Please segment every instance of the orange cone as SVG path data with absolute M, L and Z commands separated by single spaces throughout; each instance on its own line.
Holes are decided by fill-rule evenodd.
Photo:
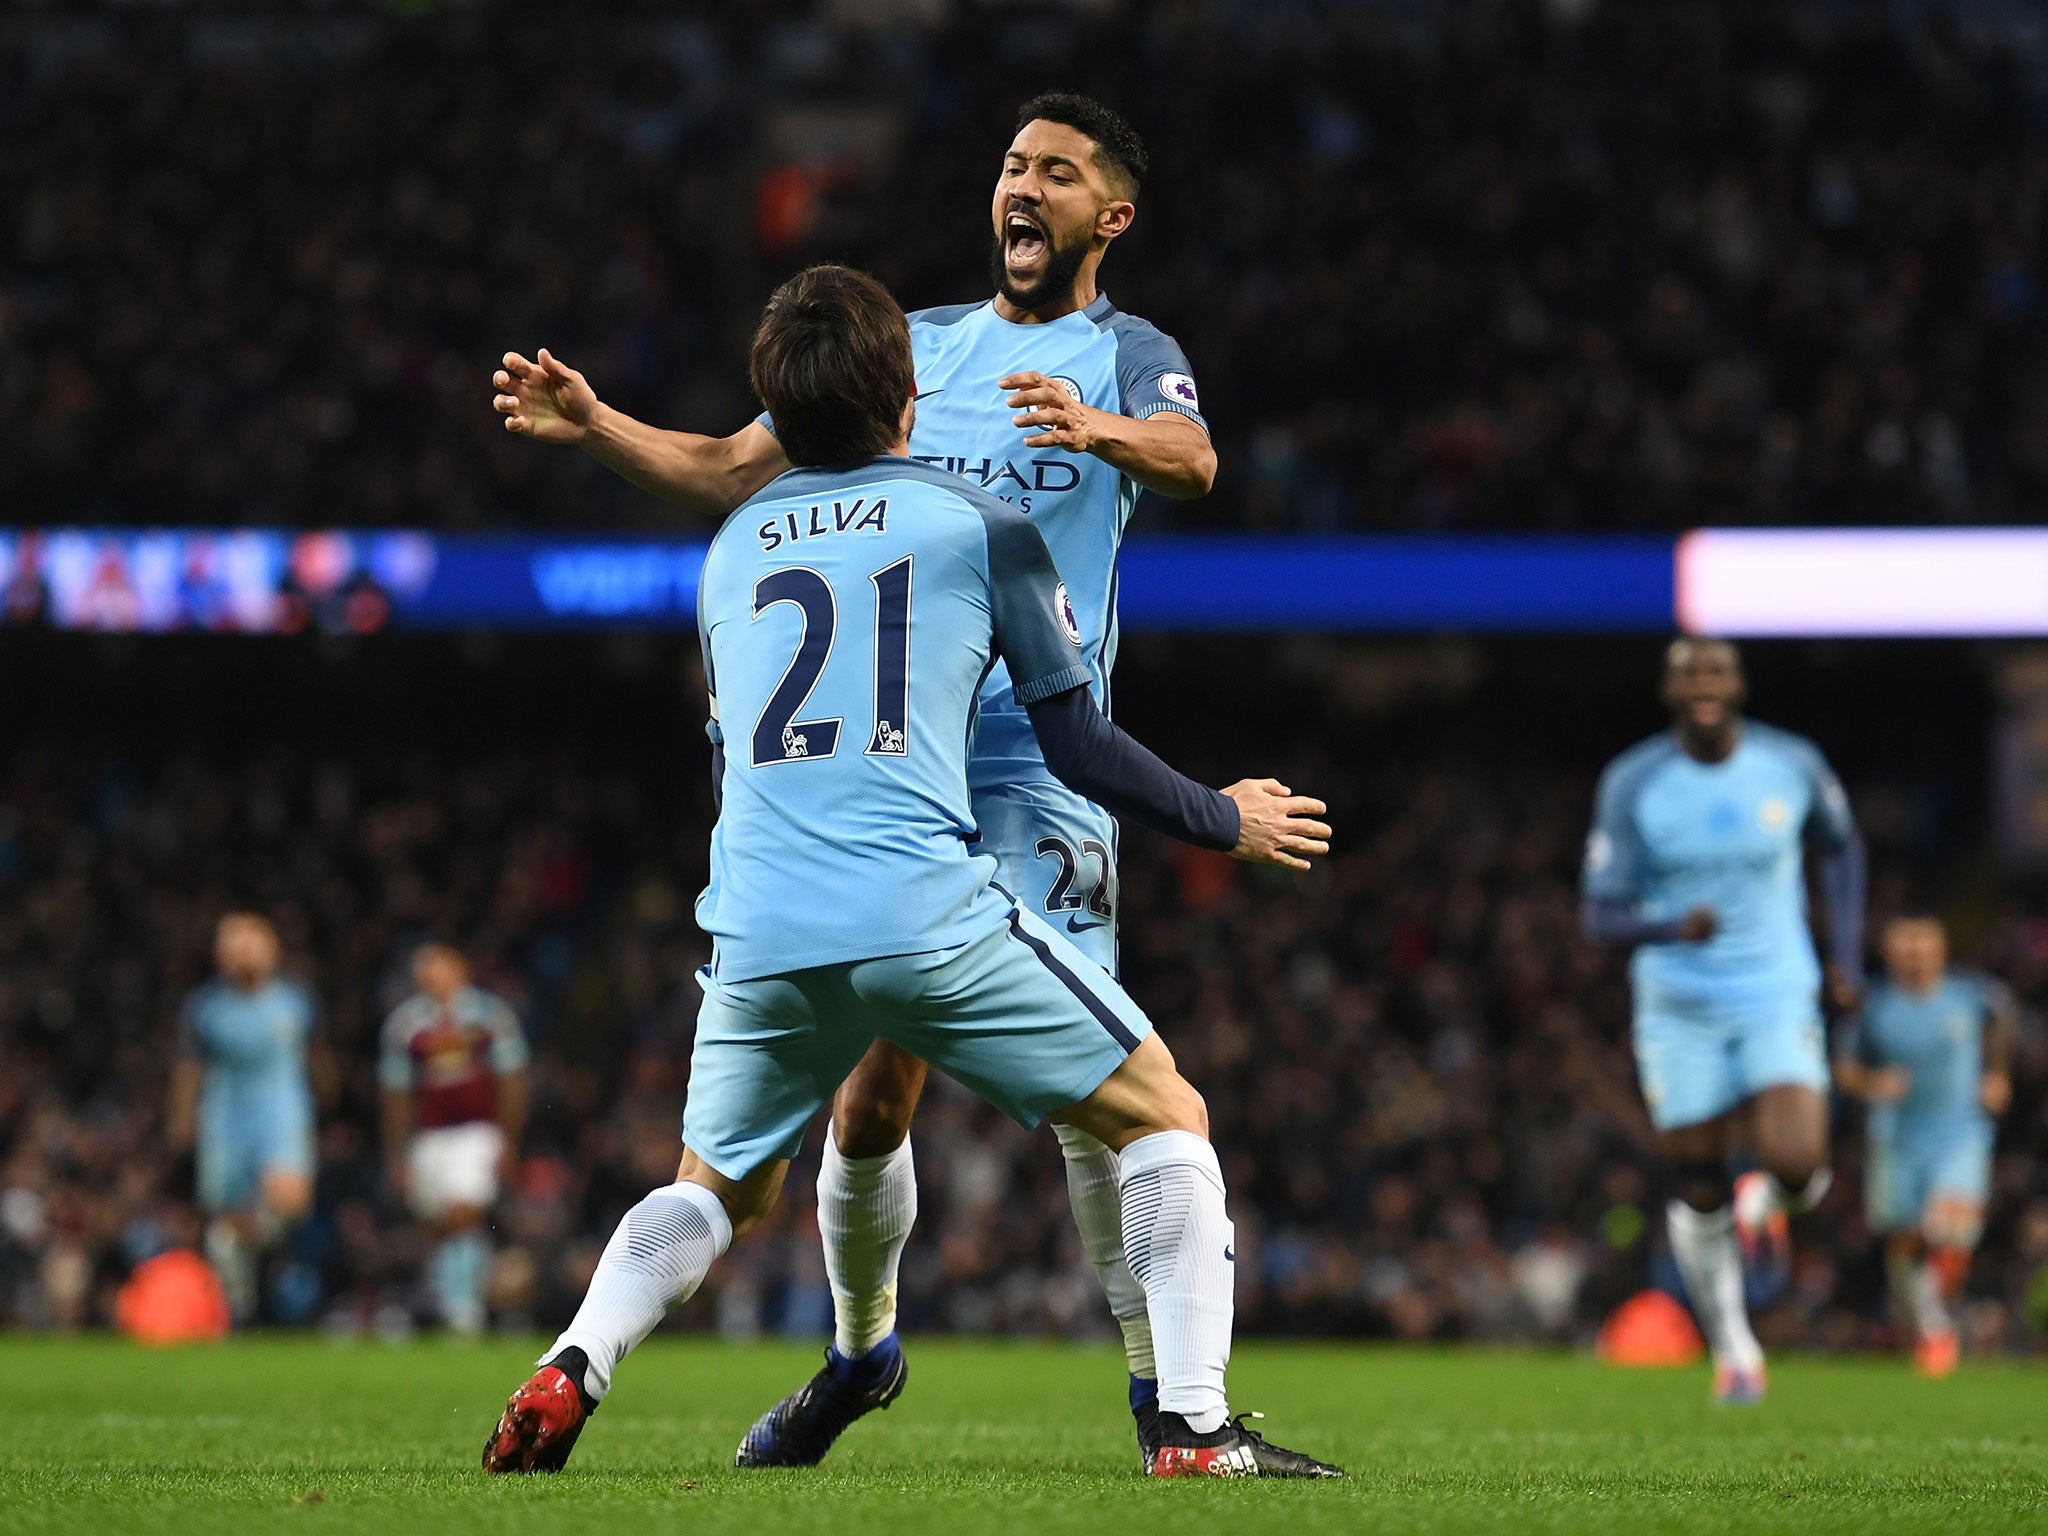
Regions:
M 161 1254 L 139 1265 L 117 1296 L 115 1314 L 116 1325 L 134 1340 L 155 1345 L 221 1339 L 230 1327 L 230 1312 L 220 1280 L 203 1259 L 191 1250 L 179 1249 Z
M 1660 1290 L 1646 1290 L 1630 1298 L 1614 1311 L 1601 1330 L 1596 1345 L 1601 1358 L 1616 1365 L 1640 1367 L 1674 1367 L 1690 1365 L 1701 1358 L 1705 1345 L 1688 1311 L 1676 1300 Z

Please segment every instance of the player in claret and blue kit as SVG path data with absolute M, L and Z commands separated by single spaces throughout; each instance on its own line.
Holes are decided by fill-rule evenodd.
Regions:
M 2017 1008 L 2010 990 L 1992 978 L 1949 969 L 1947 934 L 1937 917 L 1917 913 L 1892 920 L 1884 935 L 1886 978 L 1873 988 L 1859 1016 L 1845 1026 L 1837 1048 L 1836 1080 L 1845 1092 L 1869 1103 L 1865 1184 L 1870 1227 L 1886 1235 L 1888 1268 L 1895 1298 L 1913 1325 L 1916 1365 L 1927 1376 L 1946 1377 L 1958 1363 L 1960 1343 L 1948 1308 L 1960 1291 L 1982 1226 L 1989 1187 L 1995 1118 L 2009 1106 Z
M 1765 1392 L 1764 1356 L 1747 1319 L 1743 1255 L 1783 1263 L 1785 1213 L 1811 1209 L 1828 1188 L 1827 1061 L 1821 1006 L 1823 973 L 1808 925 L 1804 855 L 1810 847 L 1818 857 L 1829 922 L 1828 993 L 1835 1007 L 1852 1007 L 1858 996 L 1866 880 L 1863 849 L 1845 794 L 1819 751 L 1805 739 L 1743 718 L 1746 684 L 1735 647 L 1716 640 L 1680 639 L 1668 651 L 1663 688 L 1673 728 L 1623 753 L 1602 774 L 1583 870 L 1584 927 L 1595 939 L 1633 949 L 1634 1043 L 1644 1095 L 1677 1191 L 1666 1210 L 1672 1249 L 1714 1359 L 1716 1400 L 1754 1403 Z M 1730 1156 L 1752 1143 L 1763 1166 L 1731 1188 Z
M 1088 99 L 1055 93 L 1024 104 L 991 201 L 993 298 L 914 313 L 908 317 L 920 397 L 909 448 L 915 460 L 963 478 L 1027 515 L 1043 536 L 1068 591 L 1092 694 L 1107 713 L 1117 644 L 1117 550 L 1142 488 L 1176 499 L 1206 494 L 1217 466 L 1188 360 L 1169 336 L 1113 306 L 1096 281 L 1109 245 L 1131 226 L 1148 159 L 1140 137 L 1115 113 Z M 897 1375 L 897 1267 L 917 1210 L 908 1128 L 924 1082 L 924 1065 L 884 1040 L 838 1093 L 818 1186 L 819 1218 L 837 1320 L 825 1371 L 761 1419 L 737 1454 L 741 1466 L 813 1464 Z M 1006 887 L 1104 969 L 1117 972 L 1117 821 L 1069 789 L 1050 772 L 1000 661 L 982 687 L 981 724 L 970 769 L 976 825 Z M 702 513 L 721 514 L 790 466 L 769 414 L 727 439 L 651 428 L 602 405 L 583 377 L 543 351 L 534 362 L 509 353 L 494 380 L 508 430 L 544 440 L 575 443 L 638 485 Z M 1114 1155 L 1078 1127 L 1057 1126 L 1076 1223 L 1124 1337 L 1141 1460 L 1149 1459 L 1156 1381 L 1144 1295 L 1123 1257 Z
M 508 1404 L 483 1458 L 494 1473 L 560 1468 L 622 1358 L 772 1204 L 809 1123 L 878 1038 L 948 1073 L 1023 1124 L 1073 1124 L 1116 1153 L 1121 1233 L 1150 1318 L 1160 1383 L 1151 1474 L 1328 1477 L 1338 1469 L 1270 1444 L 1230 1415 L 1224 1389 L 1233 1300 L 1234 1236 L 1201 1101 L 1117 982 L 1000 880 L 999 861 L 980 849 L 968 757 L 989 674 L 999 665 L 1052 774 L 1076 794 L 1195 844 L 1290 867 L 1328 849 L 1319 803 L 1249 780 L 1221 793 L 1185 780 L 1109 723 L 1092 692 L 1096 677 L 1069 597 L 1035 524 L 1017 509 L 909 455 L 915 391 L 909 330 L 886 289 L 860 274 L 827 266 L 798 275 L 772 298 L 753 345 L 752 375 L 795 464 L 728 519 L 708 554 L 699 608 L 720 808 L 698 920 L 715 940 L 691 1064 L 678 1182 L 643 1199 L 614 1232 L 577 1316 Z M 900 1353 L 872 1388 L 873 1406 L 888 1406 L 904 1380 Z M 775 1425 L 785 1439 L 808 1422 L 798 1404 Z

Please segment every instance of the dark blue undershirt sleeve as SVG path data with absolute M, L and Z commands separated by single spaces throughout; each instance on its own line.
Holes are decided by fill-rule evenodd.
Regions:
M 722 791 L 726 765 L 724 739 L 720 723 L 714 718 L 706 722 L 706 734 L 711 746 L 711 780 L 715 812 L 722 813 Z
M 1634 947 L 1639 945 L 1680 942 L 1680 919 L 1651 920 L 1639 917 L 1629 901 L 1588 895 L 1581 904 L 1581 930 L 1587 937 L 1597 942 L 1623 947 Z
M 1239 807 L 1228 796 L 1184 777 L 1102 715 L 1087 687 L 1077 687 L 1027 704 L 1027 712 L 1049 769 L 1065 785 L 1114 813 L 1196 846 L 1226 852 L 1236 847 L 1240 829 Z
M 1825 898 L 1830 961 L 1852 976 L 1861 977 L 1863 970 L 1863 940 L 1867 894 L 1867 855 L 1861 838 L 1852 821 L 1841 842 L 1822 848 L 1819 865 L 1819 882 Z

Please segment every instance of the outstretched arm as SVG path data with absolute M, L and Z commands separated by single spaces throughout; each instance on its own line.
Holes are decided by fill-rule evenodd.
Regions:
M 509 351 L 492 378 L 497 391 L 493 403 L 508 431 L 540 441 L 576 444 L 602 464 L 643 490 L 707 516 L 721 517 L 790 466 L 773 434 L 757 422 L 724 439 L 656 428 L 605 405 L 580 373 L 542 349 L 534 362 Z
M 1102 714 L 1087 686 L 1077 686 L 1025 706 L 1049 769 L 1065 785 L 1117 814 L 1194 845 L 1228 853 L 1239 859 L 1304 870 L 1311 867 L 1308 856 L 1327 853 L 1331 828 L 1315 818 L 1326 812 L 1322 801 L 1296 795 L 1273 780 L 1243 781 L 1220 793 L 1179 774 Z

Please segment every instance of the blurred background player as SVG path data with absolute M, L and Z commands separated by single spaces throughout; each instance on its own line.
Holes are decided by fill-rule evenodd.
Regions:
M 1885 979 L 1875 986 L 1859 1015 L 1843 1028 L 1834 1072 L 1841 1089 L 1869 1104 L 1865 1194 L 1871 1228 L 1886 1235 L 1888 1271 L 1895 1299 L 1914 1329 L 1916 1365 L 1928 1376 L 1947 1376 L 1956 1366 L 1960 1345 L 1949 1307 L 1960 1292 L 1983 1224 L 1996 1119 L 2011 1101 L 2010 1061 L 2017 1031 L 2017 1006 L 2008 988 L 1994 979 L 1950 970 L 1947 932 L 1933 916 L 1911 915 L 1892 920 L 1884 934 Z
M 1149 160 L 1143 141 L 1121 116 L 1089 98 L 1052 92 L 1023 105 L 991 199 L 993 298 L 909 315 L 919 399 L 910 445 L 913 458 L 964 477 L 1028 515 L 1044 536 L 1065 586 L 1097 702 L 1109 712 L 1117 639 L 1116 553 L 1142 488 L 1183 499 L 1208 492 L 1217 466 L 1188 361 L 1175 342 L 1144 321 L 1119 312 L 1097 288 L 1097 272 L 1112 242 L 1130 227 Z M 749 1464 L 814 1463 L 895 1375 L 898 1267 L 917 1211 L 909 1127 L 926 1078 L 923 1063 L 881 1041 L 836 1097 L 817 1198 L 837 1324 L 825 1371 L 763 1418 Z M 1001 664 L 983 692 L 971 777 L 981 846 L 998 858 L 1000 880 L 1112 975 L 1117 973 L 1117 821 L 1060 784 L 1048 769 Z M 648 427 L 600 403 L 584 378 L 542 350 L 535 363 L 507 353 L 494 403 L 513 433 L 575 444 L 637 485 L 708 514 L 721 514 L 790 466 L 766 416 L 724 440 Z M 1148 1459 L 1156 1380 L 1144 1295 L 1123 1257 L 1115 1156 L 1075 1126 L 1058 1126 L 1075 1220 L 1123 1335 L 1141 1457 Z M 766 1427 L 799 1407 L 802 1433 L 774 1441 Z
M 1809 925 L 1802 847 L 1817 846 L 1829 922 L 1828 994 L 1836 1007 L 1853 1006 L 1859 987 L 1866 876 L 1862 846 L 1845 794 L 1818 749 L 1802 738 L 1742 718 L 1747 686 L 1735 647 L 1712 639 L 1679 639 L 1668 649 L 1663 689 L 1674 727 L 1618 756 L 1602 774 L 1584 860 L 1582 926 L 1595 939 L 1633 949 L 1634 1042 L 1644 1096 L 1678 1195 L 1666 1206 L 1672 1250 L 1715 1360 L 1715 1399 L 1735 1404 L 1761 1400 L 1765 1385 L 1763 1353 L 1747 1320 L 1741 1239 L 1728 1159 L 1739 1146 L 1752 1143 L 1763 1165 L 1750 1186 L 1752 1231 L 1816 1204 L 1828 1188 L 1827 1061 L 1818 991 L 1823 979 Z
M 196 1190 L 208 1223 L 205 1240 L 208 1257 L 220 1275 L 237 1323 L 258 1315 L 261 1257 L 311 1205 L 315 1164 L 315 1100 L 309 1062 L 315 1008 L 305 988 L 279 974 L 280 943 L 270 920 L 250 912 L 231 912 L 218 920 L 215 945 L 218 976 L 190 993 L 181 1014 L 181 1056 L 173 1074 L 168 1133 L 175 1148 L 196 1147 Z
M 505 1175 L 515 1166 L 528 1108 L 528 1047 L 518 1017 L 505 1001 L 471 983 L 467 960 L 453 945 L 430 943 L 417 950 L 411 968 L 417 992 L 394 1009 L 384 1025 L 379 1067 L 385 1152 L 391 1182 L 421 1219 L 433 1225 L 438 1239 L 429 1265 L 430 1288 L 441 1320 L 458 1333 L 480 1332 L 486 1320 L 485 1295 L 490 1246 L 484 1226 Z

